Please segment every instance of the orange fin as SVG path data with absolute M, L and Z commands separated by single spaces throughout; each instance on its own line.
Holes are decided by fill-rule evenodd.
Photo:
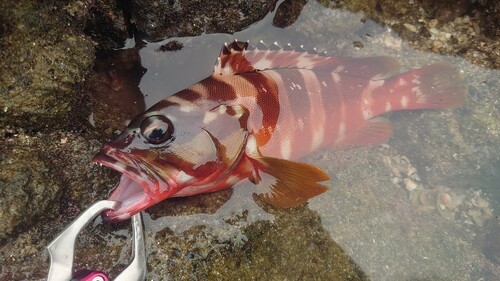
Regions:
M 294 162 L 282 159 L 267 157 L 257 157 L 255 158 L 250 158 L 255 168 L 255 173 L 251 179 L 257 187 L 258 193 L 267 203 L 279 208 L 286 208 L 298 206 L 313 197 L 327 191 L 327 187 L 317 183 L 319 182 L 329 180 L 329 176 L 322 170 L 309 164 Z
M 376 117 L 366 121 L 363 125 L 355 130 L 348 133 L 340 140 L 334 144 L 335 147 L 340 146 L 372 145 L 384 142 L 389 139 L 392 134 L 392 125 L 388 119 L 383 117 Z

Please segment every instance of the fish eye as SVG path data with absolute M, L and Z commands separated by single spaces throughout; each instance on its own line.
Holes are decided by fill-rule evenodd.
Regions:
M 162 115 L 154 115 L 148 117 L 142 121 L 140 128 L 141 129 L 141 133 L 147 141 L 153 144 L 160 144 L 172 139 L 174 129 L 172 124 L 170 120 L 166 117 Z

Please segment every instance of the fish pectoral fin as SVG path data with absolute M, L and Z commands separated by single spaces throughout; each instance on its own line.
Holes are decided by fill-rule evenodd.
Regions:
M 383 117 L 376 117 L 366 121 L 362 126 L 358 128 L 353 131 L 349 132 L 342 138 L 338 140 L 334 143 L 334 147 L 343 146 L 341 147 L 351 146 L 366 145 L 364 146 L 382 143 L 386 141 L 391 137 L 392 133 L 392 124 L 387 118 Z
M 250 180 L 256 185 L 259 196 L 267 202 L 275 207 L 282 208 L 288 208 L 298 206 L 313 197 L 327 191 L 327 187 L 318 183 L 319 182 L 331 179 L 324 171 L 312 165 L 275 158 L 260 156 L 262 157 L 250 158 L 254 166 L 255 172 Z

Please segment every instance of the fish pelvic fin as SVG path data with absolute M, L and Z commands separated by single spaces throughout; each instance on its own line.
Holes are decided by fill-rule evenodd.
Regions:
M 254 169 L 250 179 L 257 187 L 257 194 L 268 203 L 277 208 L 286 208 L 295 207 L 305 202 L 310 198 L 314 197 L 328 190 L 326 186 L 317 183 L 331 179 L 324 171 L 314 166 L 305 163 L 295 162 L 277 158 L 260 156 L 248 159 L 253 163 Z
M 420 109 L 450 109 L 460 107 L 464 105 L 467 93 L 467 88 L 463 79 L 457 70 L 448 62 L 440 62 L 406 72 L 388 79 L 387 82 L 392 83 L 391 88 L 399 94 L 390 97 L 390 102 L 393 106 L 391 110 Z

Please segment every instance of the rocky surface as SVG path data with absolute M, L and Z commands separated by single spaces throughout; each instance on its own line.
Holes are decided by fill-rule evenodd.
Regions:
M 321 1 L 327 8 L 321 12 L 309 10 L 308 16 L 318 20 L 296 26 L 303 41 L 313 40 L 320 47 L 356 50 L 358 55 L 376 55 L 378 51 L 397 56 L 408 65 L 411 56 L 404 57 L 405 45 L 441 54 L 455 54 L 466 60 L 457 62 L 469 86 L 469 98 L 465 108 L 450 112 L 418 112 L 393 115 L 395 135 L 387 148 L 318 153 L 306 159 L 323 167 L 335 177 L 330 193 L 296 209 L 278 211 L 254 204 L 251 195 L 236 199 L 231 190 L 196 197 L 171 200 L 155 206 L 145 218 L 149 280 L 247 280 L 253 277 L 274 280 L 316 279 L 361 280 L 368 278 L 401 280 L 409 278 L 463 280 L 477 279 L 496 280 L 498 276 L 498 223 L 493 210 L 500 201 L 499 193 L 485 194 L 481 190 L 496 190 L 498 179 L 500 132 L 499 123 L 498 72 L 466 64 L 499 69 L 498 1 L 452 1 L 454 5 L 433 5 L 433 1 Z M 275 1 L 198 2 L 186 1 L 121 1 L 116 5 L 103 1 L 54 1 L 50 2 L 24 0 L 0 2 L 0 137 L 0 260 L 0 280 L 24 279 L 41 280 L 47 275 L 48 258 L 44 248 L 59 231 L 95 200 L 103 199 L 118 179 L 117 173 L 90 164 L 92 156 L 128 116 L 118 116 L 114 125 L 88 124 L 92 104 L 104 102 L 96 94 L 125 88 L 134 97 L 138 85 L 129 86 L 110 68 L 95 63 L 95 50 L 103 58 L 114 48 L 119 48 L 130 33 L 153 42 L 168 37 L 240 30 L 260 19 L 274 8 Z M 127 264 L 130 248 L 128 223 L 114 225 L 97 224 L 85 230 L 78 242 L 77 267 L 92 267 L 105 270 L 114 276 Z M 355 21 L 358 30 L 369 17 L 399 32 L 404 42 L 389 31 L 374 37 L 364 36 L 352 41 L 349 20 Z M 273 25 L 283 27 L 290 26 L 304 7 L 302 1 L 283 1 Z M 121 64 L 120 69 L 133 69 L 135 77 L 144 74 L 140 61 L 132 65 Z M 355 11 L 364 11 L 366 16 L 341 14 L 330 7 L 345 7 Z M 95 112 L 96 119 L 103 120 L 110 107 Z M 318 25 L 329 26 L 333 33 L 315 31 Z M 418 178 L 408 171 L 412 166 Z M 132 52 L 125 55 L 137 58 L 137 54 Z
M 85 80 L 92 66 L 94 58 L 94 42 L 77 28 L 73 26 L 75 19 L 68 14 L 62 5 L 44 5 L 37 1 L 24 1 L 20 2 L 2 2 L 0 8 L 2 43 L 0 57 L 2 64 L 0 81 L 2 81 L 0 123 L 36 130 L 44 129 L 48 127 L 57 128 L 66 127 L 78 120 L 78 112 L 72 109 L 81 105 L 84 95 L 83 88 L 85 84 Z M 58 11 L 59 16 L 53 16 L 54 11 Z
M 193 36 L 199 35 L 203 33 L 233 33 L 240 30 L 261 19 L 275 7 L 276 0 L 242 1 L 219 1 L 215 0 L 205 1 L 200 0 L 194 1 L 187 0 L 151 1 L 134 0 L 136 1 L 130 1 L 130 20 L 137 30 L 139 36 L 150 42 L 162 40 L 168 37 Z
M 458 55 L 477 65 L 485 67 L 499 69 L 500 65 L 498 50 L 500 46 L 498 28 L 500 5 L 498 1 L 490 0 L 474 1 L 470 0 L 448 1 L 417 0 L 413 1 L 374 0 L 364 1 L 342 1 L 332 1 L 332 7 L 344 7 L 354 11 L 363 11 L 367 16 L 390 26 L 411 46 L 417 49 L 430 51 L 444 55 Z

